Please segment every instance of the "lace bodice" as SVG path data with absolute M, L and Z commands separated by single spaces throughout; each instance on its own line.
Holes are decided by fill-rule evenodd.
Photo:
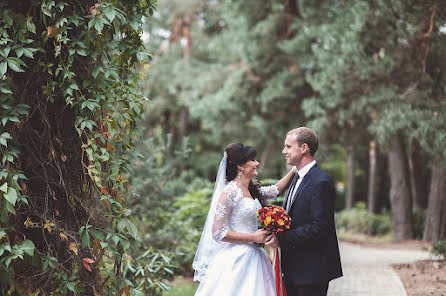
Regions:
M 226 235 L 228 230 L 245 233 L 251 233 L 257 231 L 258 227 L 257 222 L 257 210 L 261 208 L 261 204 L 257 199 L 253 199 L 249 197 L 244 197 L 241 190 L 234 181 L 230 181 L 225 187 L 218 202 L 216 209 L 212 233 L 215 240 L 220 242 Z M 275 185 L 270 186 L 264 186 L 260 188 L 260 193 L 267 199 L 276 199 L 279 191 Z

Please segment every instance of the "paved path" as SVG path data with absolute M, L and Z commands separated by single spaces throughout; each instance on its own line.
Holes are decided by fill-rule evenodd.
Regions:
M 330 282 L 328 296 L 408 296 L 400 279 L 390 266 L 389 264 L 408 263 L 429 258 L 429 253 L 424 251 L 377 249 L 369 248 L 365 248 L 352 244 L 344 242 L 340 242 L 341 259 L 344 276 Z

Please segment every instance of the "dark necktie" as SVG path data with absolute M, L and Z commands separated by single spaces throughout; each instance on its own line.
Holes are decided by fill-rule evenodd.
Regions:
M 285 202 L 285 209 L 288 214 L 289 209 L 291 206 L 292 201 L 293 197 L 292 195 L 293 195 L 295 187 L 300 176 L 296 172 L 296 176 L 294 177 L 290 186 L 286 201 Z

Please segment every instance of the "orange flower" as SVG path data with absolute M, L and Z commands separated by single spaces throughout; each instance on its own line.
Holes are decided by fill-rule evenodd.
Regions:
M 266 219 L 264 221 L 265 226 L 267 226 L 271 223 L 271 219 L 272 220 L 270 216 L 266 217 Z

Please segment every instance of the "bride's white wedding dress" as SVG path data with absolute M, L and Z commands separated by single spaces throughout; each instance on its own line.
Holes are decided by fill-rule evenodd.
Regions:
M 257 217 L 257 210 L 262 207 L 258 200 L 243 196 L 242 192 L 235 182 L 231 181 L 225 187 L 217 204 L 212 231 L 213 238 L 221 244 L 221 248 L 206 267 L 194 266 L 196 273 L 195 279 L 201 282 L 195 294 L 197 296 L 275 296 L 275 282 L 271 265 L 264 249 L 256 246 L 252 243 L 231 243 L 222 241 L 228 230 L 245 233 L 252 233 L 258 230 Z M 268 199 L 277 198 L 278 192 L 277 186 L 273 185 L 260 188 L 261 193 Z

